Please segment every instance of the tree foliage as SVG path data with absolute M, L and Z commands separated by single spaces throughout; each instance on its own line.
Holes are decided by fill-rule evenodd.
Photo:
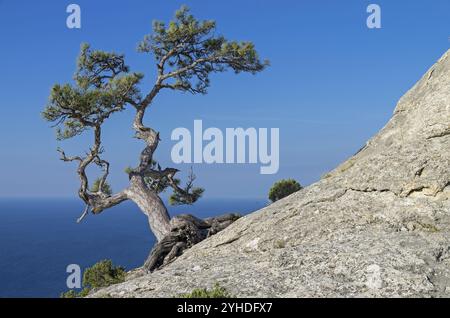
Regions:
M 102 179 L 98 178 L 97 178 L 93 184 L 90 191 L 94 193 L 99 192 L 101 186 L 101 192 L 102 192 L 107 195 L 111 195 L 112 193 L 112 189 L 110 185 L 106 182 L 102 182 Z
M 163 84 L 165 87 L 177 90 L 205 94 L 210 84 L 209 74 L 219 72 L 223 72 L 230 68 L 237 73 L 244 72 L 256 73 L 261 71 L 270 63 L 266 60 L 261 62 L 252 42 L 245 42 L 229 41 L 222 36 L 216 34 L 216 22 L 210 20 L 198 21 L 190 12 L 188 7 L 183 6 L 176 12 L 174 20 L 167 25 L 163 22 L 157 20 L 153 24 L 153 33 L 145 37 L 138 47 L 138 51 L 153 54 L 158 64 L 158 70 L 163 79 L 171 79 L 170 83 Z
M 128 101 L 137 98 L 139 94 L 138 83 L 144 78 L 142 74 L 135 73 L 129 74 L 129 67 L 125 65 L 124 56 L 113 53 L 92 50 L 88 44 L 83 44 L 78 60 L 77 70 L 74 76 L 75 84 L 56 85 L 52 88 L 48 104 L 43 112 L 43 117 L 48 121 L 57 123 L 57 137 L 61 140 L 73 137 L 90 128 L 101 125 L 111 114 L 122 111 Z
M 284 180 L 277 181 L 271 188 L 269 192 L 269 199 L 273 202 L 277 201 L 285 197 L 302 189 L 302 186 L 296 180 L 292 179 L 282 179 Z

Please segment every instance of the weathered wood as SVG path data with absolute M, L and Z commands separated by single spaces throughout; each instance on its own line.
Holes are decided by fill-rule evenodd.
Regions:
M 146 271 L 152 272 L 161 268 L 173 261 L 187 249 L 200 242 L 208 237 L 217 233 L 224 229 L 242 216 L 232 213 L 202 220 L 192 215 L 179 215 L 171 219 L 170 224 L 171 225 L 170 232 L 155 245 L 143 266 Z
M 158 242 L 159 241 L 170 232 L 170 217 L 164 204 L 158 195 L 153 191 L 148 188 L 142 176 L 138 175 L 133 175 L 130 179 L 130 187 L 124 191 L 126 192 L 128 198 L 137 204 L 141 211 L 147 216 L 150 227 Z

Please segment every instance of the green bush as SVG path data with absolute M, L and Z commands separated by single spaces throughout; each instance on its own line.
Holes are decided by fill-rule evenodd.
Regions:
M 74 290 L 69 290 L 69 291 L 61 293 L 60 298 L 78 298 L 79 296 L 79 294 Z
M 224 288 L 220 286 L 216 283 L 212 289 L 210 290 L 203 288 L 204 289 L 197 288 L 199 289 L 194 289 L 191 293 L 183 294 L 180 295 L 179 298 L 232 298 L 231 294 Z
M 87 296 L 91 290 L 90 288 L 84 288 L 78 293 L 74 290 L 70 290 L 66 292 L 62 293 L 61 292 L 60 298 L 81 298 Z
M 119 266 L 114 266 L 111 260 L 103 260 L 88 268 L 84 271 L 82 284 L 84 288 L 78 294 L 76 291 L 72 290 L 61 294 L 60 298 L 78 298 L 87 296 L 92 289 L 97 288 L 107 287 L 114 284 L 120 283 L 125 281 L 126 272 L 124 268 Z
M 90 288 L 100 288 L 123 282 L 125 278 L 126 273 L 124 267 L 117 267 L 113 265 L 111 260 L 102 260 L 91 267 L 86 269 L 83 275 L 83 286 Z
M 272 187 L 269 192 L 269 199 L 273 202 L 277 201 L 289 195 L 302 189 L 302 186 L 296 180 L 292 179 L 284 179 L 275 183 Z

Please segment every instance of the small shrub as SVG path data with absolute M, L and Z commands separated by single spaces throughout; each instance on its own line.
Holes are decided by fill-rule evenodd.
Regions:
M 269 199 L 273 202 L 275 202 L 289 195 L 302 189 L 302 186 L 296 180 L 292 179 L 284 179 L 275 183 L 272 187 L 269 192 Z
M 91 267 L 86 269 L 83 276 L 83 286 L 93 289 L 94 288 L 100 288 L 123 282 L 125 278 L 126 273 L 124 267 L 117 267 L 113 265 L 111 260 L 104 260 L 97 263 Z
M 125 281 L 126 272 L 124 268 L 119 266 L 114 266 L 111 260 L 103 260 L 88 268 L 84 271 L 82 284 L 84 288 L 78 293 L 74 290 L 70 290 L 60 295 L 61 298 L 79 298 L 87 296 L 92 289 L 97 288 L 107 287 L 114 284 L 120 283 Z
M 202 290 L 201 288 L 195 289 L 190 293 L 180 295 L 179 298 L 232 298 L 231 294 L 225 289 L 226 288 L 221 287 L 217 282 L 211 290 L 210 290 L 203 288 Z
M 77 298 L 79 297 L 77 292 L 74 290 L 69 290 L 69 291 L 61 293 L 60 296 L 60 298 Z

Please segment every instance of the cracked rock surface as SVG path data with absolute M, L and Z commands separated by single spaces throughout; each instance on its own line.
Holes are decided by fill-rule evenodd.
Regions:
M 448 51 L 399 102 L 392 118 L 382 130 L 368 142 L 362 150 L 328 174 L 320 181 L 274 204 L 240 219 L 221 232 L 194 246 L 162 270 L 146 275 L 133 275 L 125 282 L 96 292 L 93 297 L 172 297 L 196 288 L 208 288 L 218 283 L 235 296 L 253 297 L 450 297 L 450 51 Z

